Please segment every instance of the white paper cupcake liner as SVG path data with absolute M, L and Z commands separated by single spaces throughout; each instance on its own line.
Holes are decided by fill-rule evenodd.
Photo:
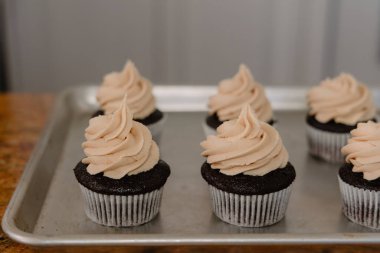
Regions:
M 158 214 L 161 202 L 163 187 L 159 189 L 143 194 L 122 196 L 118 195 L 111 195 L 96 193 L 81 185 L 80 186 L 85 204 L 85 211 L 88 217 L 93 221 L 99 224 L 107 226 L 124 227 L 140 225 L 150 221 Z
M 311 126 L 307 125 L 306 128 L 309 149 L 309 153 L 313 155 L 321 158 L 327 161 L 336 163 L 340 163 L 344 162 L 344 156 L 341 152 L 341 148 L 345 145 L 350 137 L 350 133 L 336 133 L 319 130 Z
M 285 214 L 291 192 L 292 184 L 285 189 L 275 192 L 262 195 L 240 195 L 226 192 L 209 185 L 209 188 L 212 201 L 212 209 L 216 216 L 228 223 L 244 227 L 259 227 L 268 226 L 278 222 L 285 216 Z
M 202 127 L 204 131 L 205 136 L 207 137 L 209 135 L 216 135 L 216 129 L 213 128 L 208 125 L 207 124 L 206 122 L 202 122 Z M 276 128 L 276 124 L 275 122 L 272 126 L 275 128 Z
M 152 124 L 147 125 L 147 126 L 150 131 L 152 135 L 153 140 L 158 144 L 160 143 L 162 132 L 164 128 L 165 123 L 167 119 L 168 118 L 167 113 L 163 113 L 163 117 L 158 121 Z
M 338 176 L 339 184 L 342 197 L 343 207 L 343 212 L 348 219 L 355 223 L 371 228 L 376 229 L 380 229 L 380 191 L 376 191 L 363 189 L 350 185 L 346 183 Z

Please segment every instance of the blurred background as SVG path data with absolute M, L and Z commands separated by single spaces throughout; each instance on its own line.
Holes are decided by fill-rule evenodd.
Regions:
M 343 71 L 350 72 L 362 81 L 374 86 L 380 84 L 380 0 L 374 0 L 218 0 L 64 0 L 2 0 L 1 5 L 1 30 L 2 34 L 0 58 L 0 89 L 15 91 L 59 91 L 66 87 L 88 83 L 99 83 L 105 73 L 121 69 L 128 58 L 134 61 L 142 74 L 157 84 L 215 84 L 220 80 L 231 76 L 237 71 L 239 63 L 244 62 L 250 67 L 256 79 L 266 85 L 288 85 L 311 86 L 328 76 L 333 76 Z

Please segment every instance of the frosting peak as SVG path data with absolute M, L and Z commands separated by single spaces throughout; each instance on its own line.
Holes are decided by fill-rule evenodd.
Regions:
M 149 130 L 143 125 L 133 120 L 131 112 L 127 105 L 127 96 L 125 96 L 118 109 L 114 113 L 96 117 L 90 119 L 89 127 L 85 131 L 86 140 L 82 146 L 87 157 L 82 160 L 83 164 L 88 164 L 87 169 L 88 173 L 92 175 L 103 172 L 104 176 L 115 179 L 119 179 L 127 175 L 132 175 L 152 169 L 159 159 L 159 151 L 156 143 L 152 140 L 152 136 Z
M 307 96 L 308 103 L 310 107 L 310 114 L 315 116 L 319 122 L 325 123 L 331 120 L 335 120 L 335 122 L 350 125 L 354 125 L 362 121 L 373 119 L 376 113 L 376 108 L 373 101 L 368 87 L 360 83 L 352 76 L 343 72 L 336 78 L 323 80 L 320 85 L 312 88 L 309 92 Z
M 224 121 L 237 118 L 244 104 L 250 104 L 257 116 L 261 121 L 268 122 L 272 119 L 272 109 L 265 93 L 263 86 L 255 81 L 248 67 L 241 63 L 238 73 L 231 79 L 222 80 L 219 85 L 217 94 L 209 98 L 209 113 L 212 114 L 217 113 L 219 120 Z
M 276 169 L 283 168 L 288 164 L 288 154 L 277 131 L 271 126 L 264 122 L 260 122 L 253 112 L 250 105 L 246 104 L 243 108 L 237 120 L 227 121 L 217 128 L 217 136 L 209 135 L 206 140 L 200 144 L 206 150 L 202 152 L 203 156 L 207 157 L 207 161 L 213 169 L 219 169 L 221 173 L 228 175 L 236 175 L 242 173 L 246 175 L 258 176 L 262 176 Z
M 351 133 L 352 137 L 348 140 L 348 144 L 342 148 L 342 152 L 346 157 L 346 162 L 353 164 L 353 172 L 363 172 L 363 178 L 369 181 L 374 180 L 380 178 L 380 124 L 370 121 L 366 123 L 359 123 L 356 129 L 352 130 Z
M 146 117 L 154 111 L 156 106 L 152 91 L 152 87 L 150 81 L 142 77 L 132 61 L 128 61 L 121 72 L 113 72 L 105 76 L 102 84 L 99 89 L 96 97 L 101 106 L 107 114 L 114 112 L 119 106 L 125 94 L 128 93 L 128 105 L 132 112 L 135 119 L 141 119 Z

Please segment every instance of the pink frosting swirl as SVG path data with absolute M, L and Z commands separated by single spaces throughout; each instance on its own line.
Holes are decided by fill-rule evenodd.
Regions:
M 102 84 L 99 89 L 96 97 L 100 105 L 104 110 L 106 114 L 114 112 L 119 106 L 125 94 L 128 94 L 128 105 L 133 114 L 134 119 L 142 119 L 150 115 L 155 109 L 156 105 L 154 97 L 152 93 L 152 86 L 149 80 L 142 77 L 132 61 L 128 61 L 121 72 L 113 72 L 105 76 Z
M 286 166 L 288 162 L 288 153 L 283 144 L 278 132 L 271 126 L 264 122 L 260 122 L 254 114 L 250 105 L 246 104 L 243 108 L 237 120 L 227 121 L 217 128 L 217 136 L 209 135 L 206 140 L 200 144 L 205 149 L 201 155 L 207 157 L 207 161 L 213 169 L 219 169 L 221 173 L 228 175 L 235 175 L 241 173 L 254 176 L 262 176 L 276 169 L 282 168 Z
M 376 109 L 370 92 L 365 84 L 360 84 L 353 76 L 344 73 L 333 79 L 327 79 L 318 86 L 312 88 L 308 93 L 307 98 L 310 109 L 310 115 L 314 115 L 319 122 L 325 123 L 333 119 L 335 122 L 350 125 L 354 125 L 361 121 L 366 121 L 374 118 L 376 113 Z
M 209 113 L 212 114 L 217 113 L 219 120 L 224 121 L 234 119 L 238 117 L 244 104 L 250 104 L 260 121 L 268 122 L 272 119 L 273 115 L 270 103 L 266 96 L 263 86 L 255 81 L 249 69 L 243 63 L 239 68 L 238 72 L 232 79 L 228 79 L 221 81 L 218 87 L 218 94 L 210 97 L 208 107 L 209 105 Z
M 152 136 L 148 128 L 132 119 L 132 114 L 127 105 L 127 100 L 125 96 L 118 108 L 113 114 L 109 114 L 104 116 L 100 116 L 90 119 L 89 127 L 85 131 L 85 136 L 87 140 L 82 144 L 82 146 L 87 157 L 82 160 L 83 164 L 88 164 L 87 169 L 88 173 L 92 175 L 103 172 L 105 177 L 116 179 L 120 179 L 126 175 L 132 175 L 152 169 L 159 160 L 159 151 L 156 143 L 152 140 Z
M 352 130 L 351 133 L 352 137 L 348 140 L 348 144 L 342 148 L 342 152 L 346 157 L 346 162 L 353 164 L 353 172 L 363 172 L 363 178 L 369 181 L 377 179 L 380 177 L 380 124 L 370 121 L 366 123 L 359 123 L 356 129 Z

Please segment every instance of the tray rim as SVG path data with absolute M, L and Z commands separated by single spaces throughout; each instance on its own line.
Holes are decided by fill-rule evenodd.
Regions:
M 300 234 L 293 233 L 289 234 L 270 234 L 272 233 L 260 234 L 255 233 L 247 234 L 213 234 L 211 235 L 203 234 L 201 239 L 198 235 L 176 234 L 140 234 L 136 235 L 126 234 L 95 234 L 91 235 L 81 234 L 64 235 L 51 237 L 47 236 L 36 235 L 32 233 L 27 233 L 16 228 L 12 230 L 10 234 L 6 233 L 11 239 L 17 242 L 28 245 L 41 247 L 62 246 L 152 246 L 183 245 L 300 245 L 323 244 L 379 244 L 379 238 L 378 233 L 332 233 L 328 234 L 324 233 L 302 234 L 304 238 L 300 238 Z
M 31 232 L 27 232 L 17 227 L 13 218 L 15 214 L 20 207 L 22 198 L 18 197 L 24 194 L 33 174 L 37 168 L 36 164 L 39 160 L 47 147 L 49 138 L 55 123 L 53 116 L 61 107 L 68 95 L 79 90 L 88 89 L 93 90 L 96 86 L 93 85 L 89 86 L 80 86 L 66 89 L 59 94 L 45 126 L 35 147 L 31 154 L 3 216 L 1 225 L 4 232 L 8 237 L 17 242 L 34 246 L 85 246 L 94 245 L 98 246 L 147 245 L 157 246 L 162 245 L 239 245 L 256 244 L 254 245 L 282 244 L 334 244 L 338 243 L 355 244 L 365 243 L 368 244 L 376 244 L 380 243 L 380 232 L 368 233 L 316 233 L 302 234 L 301 238 L 299 233 L 287 233 L 277 234 L 271 233 L 223 234 L 202 234 L 202 238 L 197 234 L 80 234 L 80 239 L 77 234 L 53 236 L 41 235 L 37 235 Z M 294 90 L 297 89 L 297 93 L 292 93 L 297 100 L 292 106 L 300 103 L 300 96 L 306 94 L 306 89 L 299 89 L 299 87 L 289 87 Z M 155 86 L 155 93 L 158 95 L 166 90 L 173 92 L 178 86 Z M 211 92 L 215 90 L 211 85 L 201 88 L 203 95 L 207 95 Z M 270 87 L 269 91 L 276 94 L 282 93 L 287 88 L 282 88 Z M 191 90 L 199 86 L 180 86 L 182 91 Z M 375 98 L 380 97 L 380 89 L 375 89 Z M 164 109 L 171 111 L 171 106 L 163 105 Z M 203 109 L 194 110 L 190 110 L 183 108 L 184 111 L 198 111 Z M 285 108 L 285 110 L 297 110 L 297 108 Z

